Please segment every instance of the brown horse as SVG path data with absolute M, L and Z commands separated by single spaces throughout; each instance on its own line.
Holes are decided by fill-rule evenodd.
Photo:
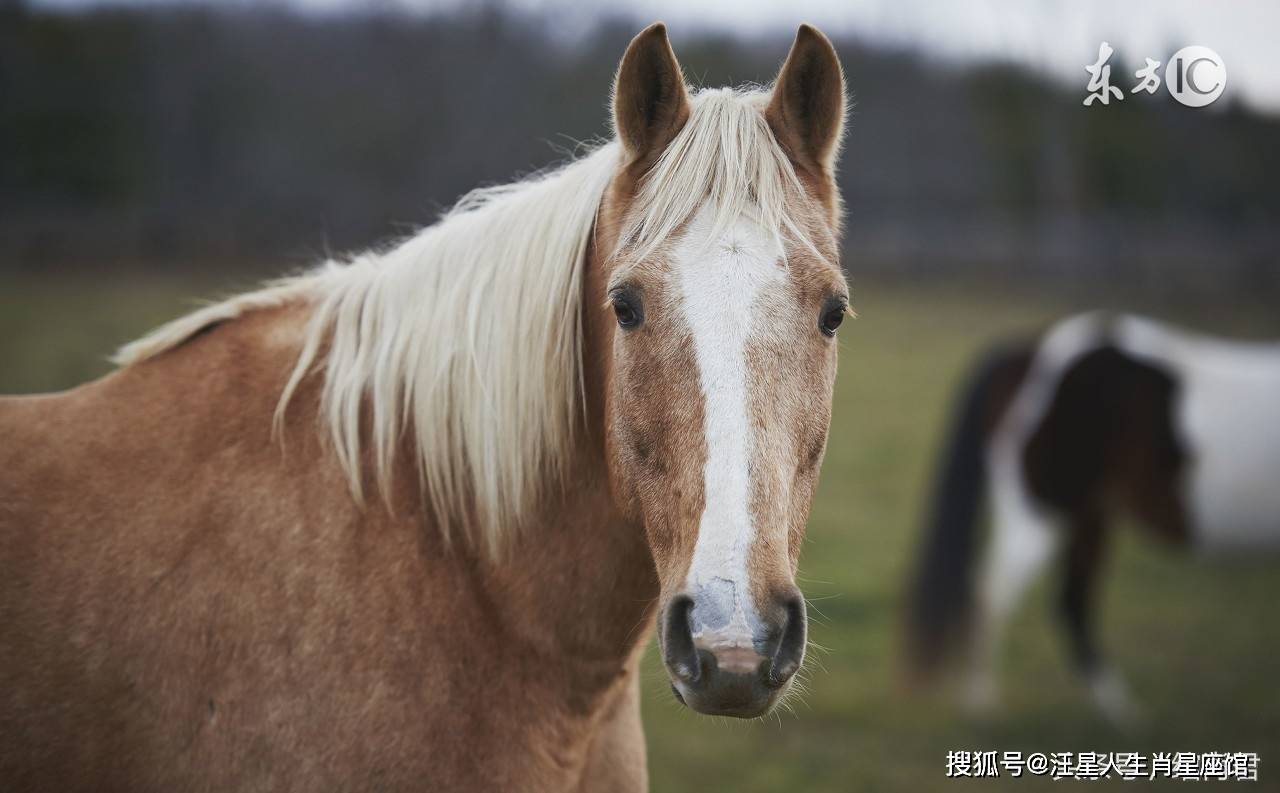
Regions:
M 184 317 L 122 350 L 115 373 L 66 393 L 0 401 L 0 788 L 8 790 L 636 790 L 647 782 L 636 667 L 654 621 L 675 696 L 700 713 L 757 717 L 786 693 L 805 655 L 805 605 L 792 579 L 827 435 L 836 362 L 835 334 L 849 299 L 838 261 L 839 204 L 833 178 L 844 110 L 843 76 L 829 41 L 803 26 L 772 91 L 688 90 L 661 24 L 633 40 L 615 78 L 614 140 L 560 169 L 519 183 L 472 193 L 439 222 L 393 248 L 324 267 Z

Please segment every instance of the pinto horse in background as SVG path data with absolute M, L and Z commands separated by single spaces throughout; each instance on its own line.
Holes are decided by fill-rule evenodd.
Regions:
M 674 695 L 697 712 L 745 717 L 764 715 L 785 695 L 806 653 L 806 609 L 793 577 L 827 436 L 836 368 L 835 334 L 849 303 L 837 245 L 841 211 L 833 177 L 845 107 L 842 70 L 827 39 L 804 25 L 771 91 L 718 89 L 689 92 L 660 23 L 636 36 L 619 65 L 613 102 L 616 139 L 558 170 L 516 184 L 474 192 L 437 223 L 390 250 L 335 263 L 185 316 L 121 350 L 117 372 L 67 393 L 0 400 L 0 789 L 104 791 L 241 790 L 637 790 L 647 786 L 637 667 L 654 621 Z
M 959 638 L 973 641 L 967 696 L 973 706 L 987 707 L 996 699 L 996 661 L 1003 627 L 1031 583 L 1061 547 L 1064 552 L 1059 607 L 1072 658 L 1100 709 L 1115 722 L 1131 722 L 1138 713 L 1120 677 L 1105 664 L 1093 632 L 1094 595 L 1112 519 L 1123 513 L 1160 540 L 1206 552 L 1252 552 L 1280 546 L 1280 344 L 1235 342 L 1198 336 L 1143 318 L 1094 313 L 1063 320 L 1035 344 L 995 351 L 979 366 L 965 392 L 938 473 L 933 511 L 925 530 L 909 608 L 909 660 L 916 673 L 930 673 Z M 984 491 L 990 495 L 992 522 L 990 546 L 971 610 L 970 568 L 977 549 L 976 526 Z

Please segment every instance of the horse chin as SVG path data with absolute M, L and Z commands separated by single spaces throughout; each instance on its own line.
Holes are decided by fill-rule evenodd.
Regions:
M 760 682 L 743 675 L 734 675 L 741 680 L 724 682 L 721 690 L 716 692 L 705 692 L 677 681 L 671 683 L 672 692 L 677 700 L 694 711 L 704 715 L 751 719 L 763 717 L 772 711 L 788 686 L 772 689 L 761 686 Z

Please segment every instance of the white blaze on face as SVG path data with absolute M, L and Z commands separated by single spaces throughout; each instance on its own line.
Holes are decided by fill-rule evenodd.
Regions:
M 693 598 L 692 627 L 695 641 L 710 648 L 751 647 L 760 623 L 750 591 L 748 559 L 756 536 L 750 508 L 751 492 L 749 472 L 753 443 L 748 400 L 753 386 L 747 364 L 747 348 L 753 333 L 761 331 L 752 324 L 756 301 L 764 291 L 781 288 L 785 273 L 780 240 L 749 219 L 743 217 L 717 238 L 712 240 L 711 213 L 705 208 L 693 218 L 672 259 L 681 302 L 681 312 L 691 334 L 704 404 L 704 433 L 706 449 L 704 476 L 705 502 L 685 589 Z

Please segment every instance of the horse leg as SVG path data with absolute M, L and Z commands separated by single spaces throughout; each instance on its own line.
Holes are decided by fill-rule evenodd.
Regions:
M 1115 724 L 1130 725 L 1138 720 L 1139 712 L 1122 679 L 1103 659 L 1097 643 L 1095 623 L 1097 581 L 1104 559 L 1106 544 L 1106 526 L 1099 512 L 1093 510 L 1073 517 L 1069 534 L 1059 607 L 1073 665 L 1087 684 L 1091 697 L 1104 715 Z
M 1002 510 L 998 498 L 991 547 L 981 582 L 969 678 L 966 693 L 966 703 L 972 711 L 988 711 L 998 703 L 997 681 L 999 652 L 1006 624 L 1029 587 L 1044 569 L 1058 543 L 1058 535 L 1049 519 L 1030 510 Z

